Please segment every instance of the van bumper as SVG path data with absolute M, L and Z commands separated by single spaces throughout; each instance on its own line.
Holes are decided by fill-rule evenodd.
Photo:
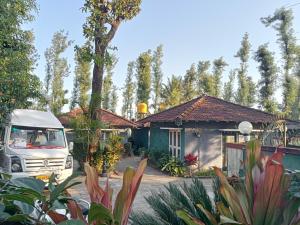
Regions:
M 49 178 L 52 174 L 53 172 L 56 176 L 56 181 L 59 183 L 63 182 L 66 179 L 70 176 L 71 176 L 73 172 L 73 168 L 69 168 L 71 169 L 66 169 L 54 172 L 52 171 L 34 172 L 25 172 L 13 173 L 9 173 L 12 177 L 12 179 L 24 177 L 31 177 L 35 178 L 38 176 L 49 176 Z

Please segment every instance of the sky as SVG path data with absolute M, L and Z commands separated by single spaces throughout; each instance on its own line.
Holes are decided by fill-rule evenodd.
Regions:
M 126 75 L 128 62 L 135 60 L 142 53 L 149 49 L 154 50 L 159 44 L 163 44 L 163 51 L 164 55 L 162 68 L 165 80 L 173 74 L 183 76 L 192 63 L 196 63 L 200 60 L 213 60 L 222 56 L 229 65 L 224 74 L 223 82 L 227 80 L 229 70 L 239 67 L 239 59 L 234 57 L 240 46 L 241 40 L 245 32 L 249 32 L 249 37 L 252 47 L 252 55 L 259 45 L 269 42 L 269 47 L 274 53 L 279 66 L 281 63 L 276 34 L 272 28 L 267 28 L 260 22 L 260 18 L 270 15 L 277 9 L 283 6 L 292 8 L 294 12 L 294 27 L 297 38 L 300 44 L 300 0 L 184 0 L 143 0 L 140 13 L 133 20 L 122 23 L 111 44 L 119 49 L 115 52 L 118 62 L 114 71 L 113 82 L 119 89 L 119 102 L 117 112 L 119 112 L 122 104 L 121 93 Z M 39 59 L 35 72 L 43 81 L 45 73 L 45 64 L 44 51 L 50 46 L 53 33 L 62 29 L 68 32 L 69 38 L 75 42 L 65 53 L 71 68 L 71 73 L 64 81 L 65 89 L 69 90 L 68 98 L 72 91 L 74 72 L 74 45 L 82 45 L 85 41 L 82 31 L 82 26 L 85 21 L 85 16 L 81 10 L 84 0 L 37 0 L 39 7 L 39 11 L 34 22 L 26 25 L 26 28 L 32 29 L 35 35 L 35 45 L 39 55 Z M 256 81 L 260 78 L 256 63 L 251 56 L 249 73 Z M 276 94 L 280 99 L 280 90 Z M 67 105 L 64 110 L 68 109 Z

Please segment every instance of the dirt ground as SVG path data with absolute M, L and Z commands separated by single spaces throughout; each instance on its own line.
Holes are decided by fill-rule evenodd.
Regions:
M 149 207 L 145 201 L 145 197 L 150 195 L 153 192 L 161 190 L 163 186 L 171 182 L 178 184 L 185 182 L 189 183 L 192 180 L 189 178 L 184 178 L 172 177 L 162 173 L 158 170 L 152 168 L 148 166 L 145 171 L 141 184 L 133 204 L 133 210 L 149 210 Z M 116 196 L 122 185 L 122 173 L 126 167 L 130 166 L 136 168 L 140 160 L 140 157 L 132 157 L 123 159 L 118 163 L 117 167 L 118 175 L 112 175 L 110 181 L 110 186 L 114 189 L 113 200 L 114 200 Z M 82 176 L 77 178 L 78 181 L 82 181 L 82 183 L 74 187 L 69 190 L 70 194 L 75 197 L 90 201 L 89 197 L 86 191 L 84 183 L 84 177 Z M 212 195 L 212 183 L 211 179 L 201 179 L 208 192 L 211 197 Z M 100 185 L 104 188 L 104 183 L 106 178 L 100 178 Z

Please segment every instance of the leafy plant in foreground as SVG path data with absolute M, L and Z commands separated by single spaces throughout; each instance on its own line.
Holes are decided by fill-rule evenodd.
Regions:
M 282 163 L 283 153 L 277 152 L 273 154 L 270 158 L 265 157 L 261 157 L 261 148 L 258 141 L 250 141 L 247 146 L 247 155 L 245 163 L 245 180 L 240 180 L 234 183 L 234 187 L 230 185 L 227 179 L 219 168 L 214 168 L 220 182 L 219 191 L 228 205 L 225 205 L 223 201 L 215 201 L 216 208 L 220 216 L 220 224 L 233 224 L 256 225 L 295 225 L 300 224 L 300 215 L 299 213 L 300 199 L 297 195 L 292 196 L 288 195 L 288 191 L 291 182 L 290 176 L 285 173 Z M 183 209 L 177 211 L 177 215 L 184 220 L 186 224 L 190 225 L 201 224 L 206 224 L 204 220 L 195 216 Z M 219 224 L 215 219 L 214 215 L 202 207 L 202 203 L 197 205 L 207 217 L 215 225 Z
M 205 188 L 203 184 L 200 179 L 193 179 L 191 184 L 187 184 L 185 181 L 181 186 L 173 183 L 168 184 L 163 190 L 158 192 L 154 192 L 148 197 L 145 198 L 150 208 L 148 211 L 137 211 L 132 213 L 130 218 L 133 225 L 145 225 L 143 224 L 152 225 L 183 225 L 185 224 L 176 213 L 177 210 L 184 210 L 195 217 L 200 218 L 208 224 L 212 224 L 202 211 L 196 205 L 201 203 L 204 209 L 208 211 L 213 215 L 217 216 L 215 209 Z

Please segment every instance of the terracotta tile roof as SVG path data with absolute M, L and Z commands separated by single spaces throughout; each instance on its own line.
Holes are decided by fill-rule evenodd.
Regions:
M 103 122 L 111 127 L 109 128 L 130 128 L 135 127 L 138 125 L 136 123 L 118 115 L 114 113 L 104 109 L 101 109 L 102 113 L 101 114 L 102 123 Z M 78 108 L 77 108 L 73 110 L 60 116 L 59 117 L 60 122 L 65 126 L 68 126 L 71 118 L 75 118 L 78 115 L 82 114 L 82 109 Z
M 166 110 L 156 114 L 151 115 L 136 122 L 142 125 L 151 122 L 173 122 L 177 119 L 181 119 L 183 121 L 205 121 L 228 122 L 235 122 L 248 121 L 254 123 L 268 123 L 273 121 L 277 118 L 275 115 L 261 111 L 260 110 L 240 105 L 225 101 L 221 99 L 210 96 L 204 95 L 194 99 L 185 103 Z

